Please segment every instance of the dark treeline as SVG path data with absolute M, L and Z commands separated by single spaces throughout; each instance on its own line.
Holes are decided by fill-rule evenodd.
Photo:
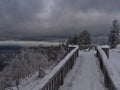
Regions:
M 78 35 L 75 34 L 73 37 L 69 37 L 67 44 L 68 42 L 68 44 L 77 45 L 90 45 L 91 43 L 91 37 L 90 33 L 86 30 L 83 31 Z
M 112 23 L 112 24 L 109 35 L 108 36 L 108 41 L 103 43 L 104 45 L 105 43 L 108 44 L 111 49 L 117 47 L 118 44 L 120 44 L 120 31 L 119 27 L 118 20 L 114 20 Z M 89 45 L 91 45 L 91 40 L 92 42 L 90 33 L 86 30 L 82 31 L 79 35 L 77 34 L 73 35 L 75 36 L 69 37 L 67 44 L 76 45 L 86 45 L 84 46 Z

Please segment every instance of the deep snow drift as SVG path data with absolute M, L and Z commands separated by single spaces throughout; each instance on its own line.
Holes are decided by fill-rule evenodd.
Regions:
M 62 85 L 59 90 L 106 90 L 105 86 L 104 85 L 104 78 L 100 69 L 99 68 L 99 64 L 97 58 L 95 57 L 95 53 L 97 53 L 93 50 L 92 50 L 88 52 L 86 52 L 80 51 L 79 53 L 79 57 L 76 62 L 73 68 L 67 75 L 65 79 L 63 87 Z

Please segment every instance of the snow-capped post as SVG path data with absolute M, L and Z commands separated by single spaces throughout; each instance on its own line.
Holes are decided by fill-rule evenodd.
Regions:
M 109 47 L 102 47 L 103 50 L 109 59 Z
M 99 54 L 97 47 L 97 45 L 95 45 L 96 54 L 97 58 Z

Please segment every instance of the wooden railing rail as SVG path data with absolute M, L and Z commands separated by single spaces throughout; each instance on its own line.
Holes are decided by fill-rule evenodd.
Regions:
M 99 47 L 96 47 L 97 55 L 99 62 L 101 71 L 103 72 L 104 77 L 104 81 L 105 85 L 108 89 L 109 90 L 120 90 L 120 79 L 119 75 L 112 66 L 111 63 L 108 62 L 110 62 L 108 57 L 108 53 L 106 53 L 106 50 Z
M 76 59 L 78 56 L 79 47 L 77 46 L 71 46 L 69 47 L 73 47 L 76 49 L 74 49 L 66 56 L 65 57 L 58 65 L 54 67 L 50 74 L 46 76 L 42 79 L 42 82 L 39 86 L 39 90 L 58 90 L 59 86 L 64 84 L 63 83 L 65 77 L 69 70 L 70 71 L 74 65 L 74 63 Z

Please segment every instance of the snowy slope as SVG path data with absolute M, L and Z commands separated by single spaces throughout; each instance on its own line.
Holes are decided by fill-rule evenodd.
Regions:
M 97 58 L 95 56 L 95 51 L 93 50 L 89 52 L 80 52 L 80 54 L 78 55 L 80 55 L 75 64 L 75 65 L 72 70 L 68 73 L 63 86 L 61 86 L 59 90 L 106 90 L 106 88 L 104 86 L 104 79 L 100 69 L 99 68 L 99 64 Z

